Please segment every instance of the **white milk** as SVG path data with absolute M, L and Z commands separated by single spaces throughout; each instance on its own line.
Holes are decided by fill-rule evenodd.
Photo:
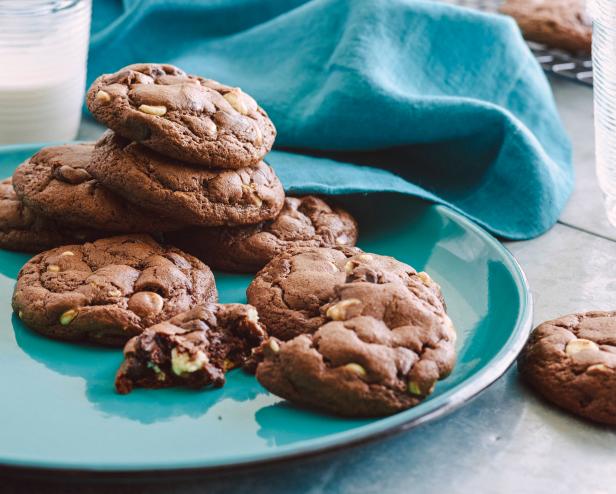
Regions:
M 0 0 L 0 144 L 6 144 L 73 139 L 77 134 L 83 104 L 91 6 L 91 0 Z
M 605 196 L 605 205 L 608 219 L 616 227 L 616 2 L 612 0 L 593 0 L 589 3 L 591 15 L 593 19 L 593 43 L 592 48 L 593 70 L 594 113 L 595 123 L 596 164 L 599 184 Z

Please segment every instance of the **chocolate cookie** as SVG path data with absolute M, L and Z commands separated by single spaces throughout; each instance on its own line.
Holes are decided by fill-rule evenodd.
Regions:
M 0 180 L 0 248 L 10 250 L 28 252 L 39 252 L 62 244 L 83 242 L 87 240 L 93 240 L 102 236 L 100 232 L 88 229 L 72 229 L 64 227 L 53 221 L 36 214 L 26 206 L 17 198 L 12 185 L 12 179 Z
M 502 13 L 512 16 L 518 24 L 525 37 L 529 40 L 545 44 L 552 47 L 559 48 L 575 52 L 585 52 L 590 53 L 592 38 L 592 22 L 586 11 L 586 0 L 506 0 L 500 9 Z
M 252 306 L 240 304 L 205 304 L 178 315 L 167 321 L 154 325 L 129 341 L 124 349 L 125 360 L 118 371 L 115 382 L 117 391 L 122 394 L 129 393 L 134 387 L 157 388 L 176 386 L 186 386 L 192 388 L 200 388 L 208 386 L 220 387 L 224 385 L 226 370 L 242 366 L 251 353 L 252 349 L 260 345 L 267 335 L 263 327 L 258 321 L 257 310 Z
M 437 381 L 447 376 L 454 366 L 456 333 L 441 301 L 439 288 L 425 273 L 419 274 L 409 266 L 388 257 L 364 253 L 340 257 L 331 249 L 312 249 L 289 256 L 281 255 L 271 263 L 284 268 L 269 291 L 276 292 L 266 306 L 256 306 L 266 325 L 271 308 L 276 322 L 281 311 L 280 302 L 287 313 L 298 312 L 299 317 L 289 318 L 289 327 L 298 332 L 293 324 L 304 319 L 311 324 L 302 328 L 309 331 L 285 342 L 272 338 L 258 352 L 256 374 L 258 381 L 271 392 L 293 402 L 322 409 L 345 416 L 377 416 L 391 414 L 415 405 L 432 392 Z M 330 289 L 331 280 L 330 263 L 343 273 L 342 280 Z M 319 286 L 311 303 L 312 307 L 308 312 L 299 298 L 307 298 Z M 315 321 L 319 321 L 317 331 L 311 334 Z M 312 274 L 320 275 L 311 282 Z
M 266 326 L 269 334 L 283 340 L 287 340 L 304 333 L 313 333 L 329 320 L 322 308 L 335 299 L 337 287 L 352 280 L 383 283 L 394 278 L 412 290 L 420 290 L 434 306 L 443 305 L 440 287 L 425 273 L 418 273 L 411 267 L 391 257 L 363 253 L 359 248 L 309 248 L 307 249 L 291 249 L 276 257 L 259 272 L 247 289 L 248 302 L 256 307 L 262 321 Z
M 314 247 L 351 246 L 355 245 L 358 233 L 357 224 L 351 215 L 341 208 L 331 207 L 324 201 L 314 196 L 299 197 L 287 197 L 280 213 L 275 219 L 254 225 L 228 228 L 220 227 L 213 228 L 193 227 L 170 233 L 167 238 L 173 244 L 198 257 L 213 268 L 234 272 L 256 272 L 277 255 L 294 247 Z
M 518 369 L 521 376 L 528 384 L 549 401 L 573 413 L 601 423 L 616 425 L 616 312 L 587 312 L 587 313 L 568 315 L 539 325 L 532 333 L 518 360 Z
M 16 193 L 26 206 L 38 214 L 73 227 L 83 227 L 111 232 L 156 232 L 173 230 L 181 227 L 177 220 L 168 219 L 143 211 L 102 186 L 90 175 L 86 168 L 89 163 L 94 148 L 94 144 L 75 144 L 44 148 L 17 168 L 13 176 L 13 185 Z
M 27 326 L 47 336 L 67 340 L 87 340 L 108 345 L 121 345 L 150 326 L 166 320 L 198 304 L 216 301 L 217 295 L 213 276 L 209 268 L 195 258 L 175 248 L 165 248 L 146 235 L 129 235 L 103 239 L 81 245 L 69 245 L 44 252 L 32 258 L 20 271 L 12 301 L 13 309 Z
M 258 106 L 254 99 L 239 89 L 223 85 L 215 81 L 188 74 L 178 68 L 170 65 L 148 64 L 136 64 L 128 66 L 113 74 L 105 74 L 96 79 L 87 93 L 87 106 L 96 119 L 126 138 L 138 142 L 167 156 L 198 165 L 225 168 L 240 168 L 257 165 L 271 148 L 277 131 L 263 109 Z
M 251 224 L 275 217 L 283 205 L 284 191 L 280 182 L 271 168 L 261 161 L 257 166 L 231 170 L 218 170 L 190 167 L 183 163 L 160 155 L 137 143 L 129 141 L 110 131 L 106 133 L 96 145 L 89 171 L 99 181 L 125 198 L 150 210 L 175 217 L 180 222 L 196 225 L 220 225 Z

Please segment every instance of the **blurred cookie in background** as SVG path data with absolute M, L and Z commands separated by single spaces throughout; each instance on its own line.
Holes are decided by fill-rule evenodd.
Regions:
M 518 24 L 526 39 L 544 44 L 554 48 L 559 48 L 573 52 L 581 52 L 590 53 L 592 38 L 592 22 L 586 8 L 586 2 L 582 0 L 506 0 L 500 8 L 500 12 L 513 17 Z

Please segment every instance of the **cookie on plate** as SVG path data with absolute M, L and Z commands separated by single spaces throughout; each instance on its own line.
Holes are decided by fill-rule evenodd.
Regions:
M 146 328 L 166 320 L 199 304 L 217 301 L 217 294 L 212 271 L 199 260 L 173 247 L 163 247 L 146 235 L 128 235 L 103 239 L 81 245 L 67 245 L 38 254 L 25 264 L 19 273 L 12 301 L 13 309 L 26 326 L 44 335 L 65 340 L 86 340 L 107 345 L 122 345 L 130 338 L 140 333 Z
M 192 388 L 202 388 L 208 386 L 221 387 L 225 382 L 225 374 L 227 370 L 242 366 L 254 348 L 259 346 L 267 336 L 264 327 L 259 323 L 256 308 L 242 304 L 204 304 L 151 327 L 129 341 L 124 349 L 125 360 L 118 371 L 115 382 L 117 391 L 122 394 L 129 393 L 134 387 L 157 388 L 176 386 L 184 386 Z
M 350 256 L 341 267 L 338 258 L 331 255 L 332 249 L 315 249 L 292 256 L 282 263 L 286 271 L 279 274 L 288 281 L 291 273 L 298 273 L 309 263 L 312 267 L 302 271 L 308 281 L 311 272 L 326 272 L 325 264 L 333 263 L 345 273 L 345 277 L 326 298 L 316 303 L 322 322 L 314 333 L 307 332 L 285 342 L 272 338 L 259 349 L 253 358 L 257 360 L 256 375 L 259 382 L 271 392 L 293 402 L 346 416 L 378 416 L 390 414 L 416 405 L 433 391 L 435 384 L 450 374 L 455 362 L 455 330 L 440 298 L 437 285 L 424 274 L 420 276 L 410 267 L 391 258 L 374 254 L 358 254 Z M 289 295 L 283 287 L 281 294 L 288 305 L 294 305 L 303 289 L 296 287 Z M 269 307 L 259 308 L 260 317 L 265 320 Z M 315 269 L 323 263 L 323 271 Z
M 97 142 L 88 171 L 100 182 L 125 198 L 149 210 L 177 218 L 178 222 L 194 225 L 206 225 L 210 226 L 248 224 L 255 223 L 275 217 L 283 205 L 284 191 L 279 180 L 271 168 L 261 161 L 257 166 L 231 170 L 219 170 L 190 167 L 183 163 L 161 155 L 135 142 L 129 141 L 110 131 Z
M 146 212 L 121 198 L 120 196 L 105 188 L 92 177 L 86 168 L 92 156 L 94 144 L 73 144 L 44 148 L 18 167 L 13 176 L 13 185 L 16 193 L 26 206 L 38 214 L 73 227 L 83 227 L 110 232 L 128 233 L 137 232 L 160 232 L 181 228 L 180 222 Z
M 499 12 L 509 15 L 515 19 L 524 35 L 529 40 L 545 44 L 552 47 L 559 48 L 575 52 L 583 52 L 590 53 L 592 41 L 592 22 L 586 11 L 586 0 L 506 0 Z
M 167 156 L 198 165 L 221 168 L 240 168 L 257 165 L 272 147 L 276 133 L 274 126 L 263 109 L 258 106 L 254 99 L 239 89 L 223 85 L 215 81 L 191 75 L 174 66 L 144 63 L 127 66 L 115 73 L 102 75 L 94 81 L 87 94 L 87 106 L 96 119 L 126 138 L 138 142 Z
M 354 246 L 357 240 L 358 232 L 357 224 L 354 218 L 342 208 L 332 207 L 323 200 L 312 195 L 302 197 L 286 197 L 282 210 L 275 219 L 254 225 L 235 227 L 218 227 L 212 228 L 192 227 L 167 234 L 167 238 L 171 243 L 203 260 L 212 268 L 235 272 L 256 272 L 277 255 L 294 247 L 317 247 Z
M 594 421 L 612 425 L 616 424 L 616 312 L 588 312 L 569 315 L 543 323 L 534 330 L 518 359 L 518 369 L 521 376 L 530 386 L 549 401 L 573 413 Z
M 411 290 L 419 291 L 427 304 L 437 307 L 444 305 L 439 286 L 425 273 L 418 273 L 410 266 L 391 257 L 364 253 L 359 248 L 308 248 L 306 249 L 291 249 L 277 256 L 260 271 L 246 290 L 248 302 L 256 307 L 263 322 L 266 326 L 269 334 L 283 340 L 287 340 L 304 333 L 314 333 L 329 320 L 324 309 L 336 296 L 337 287 L 349 282 L 383 283 L 395 279 Z
M 17 197 L 14 191 L 11 178 L 0 181 L 0 248 L 9 250 L 27 252 L 39 252 L 62 244 L 82 242 L 89 240 L 93 240 L 102 236 L 101 232 L 88 229 L 73 229 L 65 227 L 53 221 L 36 214 L 21 202 Z

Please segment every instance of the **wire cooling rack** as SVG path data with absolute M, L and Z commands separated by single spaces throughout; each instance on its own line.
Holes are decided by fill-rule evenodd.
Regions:
M 589 86 L 593 86 L 593 76 L 592 65 L 590 54 L 586 55 L 576 55 L 562 50 L 551 48 L 539 43 L 528 41 L 528 45 L 538 61 L 546 72 L 578 82 Z M 503 0 L 441 0 L 448 3 L 489 12 L 497 12 Z

